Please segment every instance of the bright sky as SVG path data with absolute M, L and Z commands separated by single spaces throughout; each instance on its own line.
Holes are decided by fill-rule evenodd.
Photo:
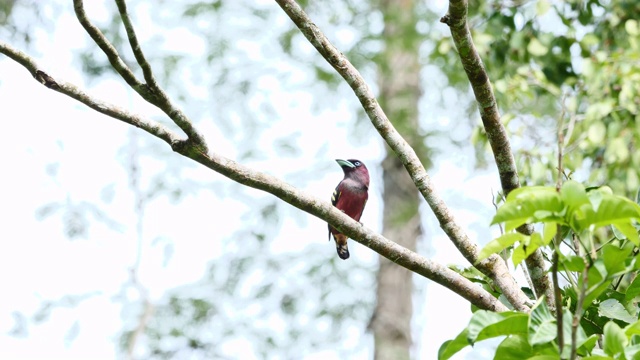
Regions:
M 4 169 L 0 187 L 3 250 L 0 254 L 3 294 L 0 301 L 0 358 L 110 359 L 116 356 L 116 338 L 124 324 L 122 304 L 114 299 L 120 295 L 133 302 L 139 294 L 133 291 L 121 294 L 122 285 L 129 280 L 129 269 L 137 259 L 136 218 L 124 164 L 128 161 L 122 150 L 123 145 L 131 141 L 132 131 L 125 124 L 98 114 L 69 98 L 51 91 L 36 83 L 21 66 L 0 55 L 0 106 L 4 115 L 5 135 L 0 143 L 0 160 Z M 147 210 L 139 278 L 149 291 L 152 300 L 159 299 L 170 289 L 200 280 L 209 261 L 222 253 L 222 246 L 211 241 L 211 233 L 222 239 L 243 225 L 239 216 L 250 204 L 204 192 L 196 198 L 188 197 L 176 204 L 164 199 L 154 201 Z M 322 163 L 332 163 L 335 158 L 361 158 L 372 172 L 372 197 L 362 220 L 365 225 L 380 231 L 380 173 L 378 164 L 383 154 L 378 138 L 350 142 L 348 129 L 353 118 L 346 99 L 318 113 L 311 110 L 318 104 L 307 91 L 287 92 L 275 77 L 260 78 L 259 86 L 278 110 L 277 121 L 264 128 L 261 137 L 268 161 L 256 164 L 263 171 L 285 177 L 300 159 L 278 159 L 269 142 L 285 129 L 298 128 L 297 143 L 304 144 L 300 158 L 315 157 L 327 137 L 333 137 Z M 489 220 L 493 213 L 490 194 L 499 187 L 496 172 L 474 170 L 472 149 L 442 149 L 431 174 L 437 188 L 471 238 L 483 243 L 490 239 Z M 135 112 L 147 114 L 153 110 L 113 78 L 86 83 L 73 53 L 85 47 L 87 36 L 81 31 L 72 12 L 67 11 L 57 18 L 52 33 L 37 29 L 34 36 L 37 51 L 30 52 L 50 73 L 82 87 L 94 95 L 118 104 Z M 434 358 L 441 343 L 456 336 L 466 324 L 470 316 L 468 303 L 451 292 L 422 278 L 416 278 L 415 317 L 416 350 L 424 360 Z M 70 240 L 64 235 L 63 220 L 59 215 L 38 219 L 37 212 L 46 204 L 66 202 L 100 203 L 121 231 L 115 231 L 95 220 L 90 224 L 90 239 Z M 428 207 L 424 206 L 426 237 L 421 247 L 425 255 L 442 263 L 467 265 L 439 228 Z M 48 319 L 37 325 L 30 324 L 27 335 L 7 336 L 16 324 L 15 312 L 31 315 L 47 300 L 58 301 L 68 295 L 85 295 L 86 299 L 76 306 L 54 308 Z M 310 242 L 325 243 L 326 224 L 308 215 L 305 224 L 285 220 L 282 229 Z M 201 128 L 219 153 L 234 158 L 238 152 L 235 141 L 224 136 L 214 121 L 202 124 Z M 204 52 L 203 44 L 185 29 L 167 34 L 166 47 L 178 51 L 185 49 L 196 55 Z M 305 185 L 304 190 L 326 199 L 342 176 L 338 166 Z M 137 10 L 138 32 L 144 44 L 156 28 L 150 21 L 142 4 Z M 424 121 L 446 132 L 457 120 L 444 113 L 431 113 Z M 353 261 L 372 264 L 377 258 L 373 252 L 353 242 Z M 194 178 L 225 185 L 232 181 L 198 167 L 191 171 Z M 151 182 L 145 175 L 164 167 L 161 161 L 145 158 L 141 164 L 144 184 Z M 172 256 L 165 267 L 165 247 L 152 243 L 155 237 L 181 239 L 173 244 Z M 104 20 L 108 17 L 100 2 L 86 1 L 90 18 Z M 272 248 L 303 252 L 309 243 L 300 242 L 295 245 L 275 240 Z M 354 341 L 371 343 L 370 335 L 354 328 Z M 250 41 L 237 43 L 250 54 L 257 46 Z M 336 358 L 334 353 L 308 354 L 311 359 Z M 433 99 L 452 105 L 456 98 Z M 370 359 L 372 353 L 366 349 L 359 356 Z M 348 271 L 349 262 L 343 262 L 342 270 Z M 298 70 L 292 69 L 292 76 L 301 76 Z M 334 252 L 333 246 L 325 244 L 328 252 Z M 138 137 L 148 137 L 146 133 L 138 132 Z

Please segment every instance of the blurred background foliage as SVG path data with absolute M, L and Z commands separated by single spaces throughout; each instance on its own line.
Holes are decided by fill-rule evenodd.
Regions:
M 243 226 L 222 239 L 213 232 L 207 236 L 211 242 L 222 242 L 222 255 L 211 260 L 201 280 L 166 292 L 158 299 L 149 294 L 154 291 L 139 278 L 140 256 L 131 267 L 132 275 L 113 299 L 122 303 L 122 316 L 125 326 L 119 341 L 123 356 L 153 358 L 224 358 L 241 351 L 259 357 L 297 358 L 306 354 L 330 349 L 346 359 L 368 347 L 359 334 L 364 333 L 375 301 L 375 264 L 351 258 L 348 276 L 337 262 L 333 245 L 326 243 L 327 233 L 316 234 L 321 243 L 300 239 L 296 233 L 281 233 L 284 220 L 308 224 L 306 216 L 264 194 L 225 180 L 206 181 L 195 165 L 174 155 L 167 146 L 132 130 L 118 155 L 129 182 L 129 195 L 113 184 L 105 184 L 98 204 L 78 198 L 69 189 L 67 199 L 43 204 L 37 211 L 38 219 L 56 218 L 63 222 L 66 235 L 72 240 L 92 239 L 91 227 L 100 222 L 115 231 L 126 231 L 125 220 L 109 217 L 106 208 L 117 197 L 134 196 L 137 241 L 164 249 L 165 263 L 170 262 L 180 238 L 150 235 L 154 226 L 153 207 L 165 200 L 175 203 L 210 192 L 218 198 L 252 204 L 238 215 Z M 319 114 L 326 112 L 327 104 L 358 110 L 357 102 L 345 100 L 350 90 L 308 44 L 274 3 L 245 1 L 189 1 L 178 4 L 160 0 L 157 4 L 128 4 L 148 59 L 162 85 L 205 133 L 212 132 L 237 146 L 226 156 L 267 172 L 271 166 L 285 166 L 289 171 L 279 176 L 303 189 L 318 180 L 315 171 L 342 176 L 339 168 L 326 159 L 332 138 L 316 149 L 303 149 L 306 119 L 282 119 L 281 101 L 272 94 L 273 83 L 290 94 L 302 91 L 315 95 L 303 104 Z M 3 5 L 1 18 L 8 26 L 1 30 L 27 51 L 39 52 L 33 41 L 35 23 L 43 30 L 55 26 L 55 16 L 74 11 L 68 2 L 46 4 L 25 0 Z M 355 16 L 362 2 L 339 3 L 327 13 L 326 4 L 317 4 L 311 10 L 317 20 L 331 25 L 329 35 L 340 40 L 340 31 L 352 40 L 338 41 L 338 46 L 351 52 L 368 29 L 356 29 L 367 22 Z M 141 77 L 114 2 L 105 2 L 103 13 L 87 11 L 89 17 L 111 41 L 127 64 Z M 100 50 L 88 40 L 85 46 L 74 54 L 76 63 L 87 76 L 86 83 L 94 87 L 105 81 L 119 79 Z M 49 314 L 64 303 L 46 300 L 36 315 L 15 314 L 15 334 L 28 333 L 28 327 L 46 320 Z M 354 127 L 352 119 L 340 119 L 357 145 L 379 147 L 365 126 Z M 305 251 L 282 251 L 290 241 L 304 242 Z M 365 54 L 354 59 L 360 65 L 367 63 L 372 76 L 373 67 Z M 175 130 L 175 125 L 158 114 L 154 119 Z M 49 175 L 55 179 L 60 163 L 52 163 Z M 77 296 L 76 306 L 88 296 Z M 72 332 L 83 331 L 77 323 Z M 176 45 L 176 34 L 183 44 Z M 295 66 L 286 65 L 293 58 Z
M 578 0 L 562 1 L 540 0 L 536 1 L 494 1 L 470 2 L 470 22 L 475 43 L 492 80 L 498 103 L 517 150 L 516 156 L 523 183 L 531 185 L 549 184 L 553 182 L 556 159 L 557 129 L 560 125 L 571 136 L 565 139 L 565 169 L 568 176 L 577 172 L 578 179 L 596 185 L 608 184 L 617 193 L 632 197 L 639 185 L 640 155 L 637 149 L 640 134 L 638 127 L 640 96 L 640 29 L 636 14 L 640 13 L 640 3 L 632 0 Z M 449 38 L 434 37 L 437 50 L 431 54 L 431 59 L 448 70 L 450 83 L 463 91 L 469 87 Z M 486 165 L 488 150 L 487 139 L 481 128 L 477 126 L 472 138 L 477 150 L 480 165 Z M 477 111 L 474 103 L 469 113 Z
M 225 180 L 197 181 L 194 166 L 172 155 L 166 146 L 144 136 L 130 137 L 118 157 L 132 184 L 128 190 L 137 196 L 136 215 L 144 228 L 152 227 L 145 210 L 161 198 L 176 202 L 208 192 L 222 199 L 229 198 L 253 204 L 240 215 L 245 226 L 223 240 L 223 255 L 213 260 L 200 281 L 174 289 L 152 302 L 144 287 L 133 278 L 121 289 L 122 315 L 126 325 L 120 340 L 123 353 L 136 344 L 135 354 L 156 358 L 228 356 L 230 346 L 246 346 L 258 357 L 296 358 L 308 351 L 330 349 L 347 358 L 369 346 L 364 340 L 340 349 L 333 345 L 364 331 L 375 302 L 375 263 L 351 261 L 348 276 L 336 276 L 336 258 L 327 244 L 310 244 L 301 252 L 277 252 L 270 244 L 287 241 L 280 232 L 286 219 L 305 224 L 306 216 L 264 195 Z M 489 73 L 503 118 L 512 138 L 522 182 L 529 185 L 554 183 L 557 127 L 562 126 L 571 136 L 566 139 L 565 164 L 567 175 L 599 185 L 606 182 L 616 192 L 630 196 L 640 184 L 638 109 L 640 102 L 640 26 L 635 16 L 640 10 L 637 0 L 541 1 L 470 1 L 470 21 L 476 46 Z M 317 113 L 327 112 L 327 104 L 352 111 L 353 119 L 334 119 L 347 129 L 349 142 L 379 149 L 379 142 L 349 88 L 311 46 L 273 2 L 231 1 L 218 0 L 129 4 L 137 27 L 144 28 L 143 48 L 162 83 L 205 132 L 214 128 L 237 148 L 226 155 L 266 172 L 274 162 L 291 169 L 281 177 L 303 188 L 315 180 L 314 172 L 336 171 L 324 158 L 334 138 L 308 153 L 300 131 L 306 119 L 284 122 L 279 107 L 283 103 L 270 95 L 273 83 L 291 94 L 302 91 L 314 95 L 298 106 L 308 106 Z M 477 167 L 492 166 L 489 148 L 467 80 L 446 27 L 437 21 L 445 12 L 421 1 L 416 7 L 417 25 L 412 37 L 398 40 L 419 44 L 424 92 L 420 113 L 421 156 L 428 160 L 431 150 L 474 143 Z M 330 39 L 354 63 L 374 89 L 384 23 L 377 1 L 298 1 Z M 0 1 L 0 35 L 22 43 L 26 50 L 39 51 L 33 43 L 34 23 L 40 31 L 51 31 L 59 14 L 73 11 L 68 2 L 41 3 L 36 0 Z M 70 194 L 66 201 L 43 204 L 36 214 L 42 218 L 59 215 L 70 238 L 89 238 L 89 227 L 99 221 L 118 232 L 120 222 L 103 209 L 121 193 L 114 184 L 104 184 L 101 203 L 89 203 Z M 127 63 L 134 64 L 114 3 L 105 1 L 106 14 L 88 14 L 116 46 Z M 88 41 L 75 60 L 92 83 L 117 78 L 100 50 Z M 168 262 L 176 239 L 139 237 L 164 247 Z M 201 45 L 193 49 L 169 41 L 167 33 Z M 16 313 L 17 326 L 25 327 L 25 316 Z M 125 295 L 131 289 L 140 293 L 134 300 Z M 449 120 L 446 126 L 435 120 L 443 114 Z M 52 163 L 49 175 L 55 177 L 58 164 Z M 43 312 L 56 308 L 48 301 Z M 147 319 L 143 315 L 151 308 L 154 315 Z M 136 170 L 132 163 L 151 170 Z M 174 126 L 158 115 L 155 119 Z M 295 62 L 293 69 L 282 62 Z M 143 178 L 135 171 L 146 171 Z

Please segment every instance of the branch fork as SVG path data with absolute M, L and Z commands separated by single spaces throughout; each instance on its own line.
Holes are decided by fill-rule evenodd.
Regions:
M 155 121 L 127 111 L 115 105 L 91 96 L 74 86 L 61 79 L 55 79 L 39 68 L 33 59 L 0 40 L 0 51 L 22 65 L 33 74 L 38 82 L 53 90 L 69 96 L 101 113 L 142 129 L 166 142 L 175 151 L 241 184 L 268 192 L 286 202 L 327 222 L 355 240 L 402 266 L 448 288 L 480 308 L 495 311 L 506 311 L 507 307 L 483 289 L 447 267 L 407 249 L 383 237 L 343 214 L 328 202 L 315 198 L 272 176 L 253 170 L 210 151 L 203 136 L 184 112 L 175 105 L 166 93 L 158 84 L 140 46 L 124 0 L 116 1 L 134 56 L 143 73 L 144 81 L 139 80 L 119 55 L 115 48 L 98 28 L 90 22 L 85 12 L 82 0 L 74 0 L 74 7 L 78 20 L 97 45 L 102 49 L 112 66 L 125 82 L 144 99 L 160 109 L 186 134 L 186 139 Z M 478 248 L 458 224 L 451 212 L 435 190 L 430 178 L 417 155 L 389 121 L 373 93 L 358 71 L 341 52 L 337 50 L 294 0 L 275 0 L 317 50 L 351 87 L 378 133 L 398 156 L 416 186 L 436 216 L 443 230 L 468 261 L 493 280 L 514 308 L 523 311 L 529 311 L 531 302 L 518 286 L 504 262 L 496 255 L 476 264 L 478 256 Z M 488 134 L 503 145 L 496 157 L 508 162 L 513 160 L 508 141 L 500 141 L 500 127 L 485 125 Z M 504 190 L 514 189 L 513 184 L 503 182 L 517 180 L 515 168 L 498 163 Z M 494 101 L 478 101 L 492 105 L 482 111 L 483 120 L 498 113 Z M 446 15 L 441 21 L 451 25 L 453 20 L 457 25 L 459 17 Z M 462 3 L 466 22 L 466 1 L 451 1 L 451 4 Z M 482 75 L 470 77 L 471 81 L 483 79 Z M 472 44 L 469 35 L 467 44 Z M 488 94 L 493 95 L 489 86 Z M 465 65 L 467 71 L 473 70 Z

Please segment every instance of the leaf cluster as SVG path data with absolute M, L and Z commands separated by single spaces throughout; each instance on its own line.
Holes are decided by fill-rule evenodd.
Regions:
M 637 18 L 632 15 L 640 12 L 640 2 L 624 0 L 603 1 L 597 0 L 574 0 L 558 2 L 542 0 L 534 2 L 517 1 L 509 2 L 498 1 L 472 2 L 469 10 L 474 41 L 489 74 L 508 132 L 523 139 L 521 143 L 515 143 L 521 180 L 526 184 L 542 184 L 550 182 L 554 167 L 553 155 L 547 150 L 555 144 L 555 133 L 559 125 L 570 132 L 566 142 L 565 168 L 571 171 L 587 170 L 590 178 L 583 180 L 599 184 L 607 183 L 614 191 L 631 197 L 640 184 L 640 157 L 637 150 L 640 139 L 638 128 L 640 85 L 640 27 Z M 450 85 L 467 92 L 467 83 L 457 63 L 457 58 L 448 36 L 434 37 L 437 49 L 431 55 L 432 61 L 445 62 Z M 488 150 L 488 140 L 482 128 L 478 126 L 471 137 L 482 164 Z
M 640 356 L 640 340 L 637 330 L 640 326 L 638 306 L 640 291 L 640 281 L 636 274 L 640 268 L 639 241 L 637 222 L 640 218 L 640 206 L 627 198 L 613 194 L 609 187 L 586 188 L 576 181 L 568 181 L 558 190 L 552 187 L 524 187 L 511 192 L 492 220 L 492 224 L 503 224 L 505 233 L 488 243 L 480 252 L 479 261 L 495 253 L 508 253 L 515 267 L 538 248 L 554 253 L 557 258 L 558 273 L 565 279 L 565 286 L 560 290 L 563 308 L 557 315 L 552 314 L 541 296 L 529 314 L 513 311 L 498 314 L 481 310 L 475 312 L 468 326 L 454 339 L 442 344 L 438 358 L 447 359 L 463 348 L 485 339 L 506 336 L 496 350 L 495 358 L 542 359 L 568 358 L 577 355 L 590 359 L 633 359 Z M 514 230 L 526 224 L 535 224 L 538 231 L 525 235 Z M 558 330 L 561 317 L 564 343 L 559 340 Z M 601 234 L 612 234 L 608 239 Z

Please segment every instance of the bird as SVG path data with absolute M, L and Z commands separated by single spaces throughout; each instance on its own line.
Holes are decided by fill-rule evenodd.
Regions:
M 370 180 L 368 169 L 361 161 L 354 159 L 345 160 L 339 159 L 334 160 L 340 165 L 344 173 L 344 178 L 336 187 L 331 198 L 333 207 L 334 206 L 355 220 L 359 222 L 368 199 L 368 191 Z M 332 233 L 336 244 L 337 253 L 339 257 L 344 260 L 348 259 L 350 255 L 347 244 L 348 237 L 328 224 L 330 242 Z

